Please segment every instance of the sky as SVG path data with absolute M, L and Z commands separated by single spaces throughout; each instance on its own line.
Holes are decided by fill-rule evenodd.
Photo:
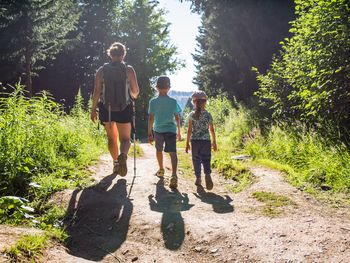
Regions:
M 185 67 L 177 71 L 174 75 L 170 75 L 172 89 L 179 91 L 192 91 L 197 90 L 197 86 L 191 82 L 195 74 L 194 61 L 191 54 L 194 53 L 196 46 L 196 37 L 198 34 L 198 28 L 200 25 L 200 14 L 191 13 L 190 8 L 190 2 L 185 1 L 181 3 L 179 0 L 159 0 L 159 7 L 160 7 L 168 11 L 165 17 L 166 20 L 171 23 L 169 28 L 171 41 L 178 49 L 178 57 L 185 62 Z

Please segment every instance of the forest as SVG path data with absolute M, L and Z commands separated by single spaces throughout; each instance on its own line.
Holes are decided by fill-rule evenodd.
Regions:
M 209 96 L 208 111 L 212 112 L 220 149 L 213 157 L 213 168 L 229 177 L 236 177 L 241 188 L 250 184 L 250 174 L 231 158 L 232 153 L 248 154 L 255 162 L 284 172 L 289 183 L 301 190 L 330 199 L 341 194 L 349 204 L 350 180 L 350 2 L 345 0 L 178 0 L 191 3 L 191 12 L 201 14 L 201 25 L 196 39 L 197 48 L 193 55 L 196 65 L 194 83 Z M 106 149 L 104 131 L 90 121 L 89 114 L 96 70 L 109 60 L 105 50 L 116 40 L 127 46 L 126 63 L 134 67 L 141 88 L 139 98 L 136 102 L 136 115 L 137 139 L 146 138 L 148 101 L 155 95 L 155 81 L 158 76 L 173 73 L 186 65 L 179 59 L 177 47 L 170 41 L 169 24 L 165 18 L 166 10 L 160 8 L 158 0 L 114 0 L 96 1 L 74 0 L 1 0 L 0 5 L 0 168 L 0 223 L 13 224 L 33 224 L 52 233 L 59 241 L 67 238 L 61 223 L 65 213 L 47 202 L 52 194 L 64 189 L 91 185 L 85 168 L 95 162 Z M 186 129 L 186 118 L 192 106 L 189 99 L 184 110 L 183 125 Z

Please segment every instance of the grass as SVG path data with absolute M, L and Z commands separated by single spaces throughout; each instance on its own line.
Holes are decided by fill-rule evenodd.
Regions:
M 40 254 L 40 250 L 51 239 L 64 243 L 67 236 L 63 229 L 62 221 L 65 213 L 64 208 L 48 203 L 51 195 L 56 192 L 68 188 L 82 187 L 91 184 L 90 173 L 86 168 L 96 161 L 102 153 L 106 151 L 105 130 L 99 129 L 90 121 L 88 112 L 84 108 L 82 97 L 78 94 L 76 102 L 69 115 L 65 113 L 61 105 L 55 102 L 46 92 L 30 98 L 26 97 L 23 87 L 18 84 L 11 94 L 1 94 L 0 103 L 0 173 L 2 177 L 0 181 L 0 195 L 5 197 L 0 198 L 0 223 L 16 225 L 20 224 L 25 225 L 35 226 L 47 232 L 44 236 L 24 236 L 19 242 L 9 253 L 20 261 L 22 256 L 26 258 L 34 254 L 32 261 Z M 137 148 L 138 154 L 141 154 L 140 148 Z
M 281 208 L 288 206 L 296 206 L 296 204 L 293 200 L 286 196 L 276 194 L 276 193 L 271 192 L 257 191 L 259 192 L 255 192 L 251 195 L 260 202 L 264 203 L 264 205 L 262 208 L 261 213 L 266 216 L 271 217 L 276 217 L 282 214 L 283 213 L 283 209 Z
M 45 233 L 40 235 L 23 235 L 14 245 L 4 251 L 10 257 L 12 262 L 36 262 L 40 260 L 40 258 L 43 254 L 43 250 L 48 246 L 50 238 L 48 234 Z
M 143 156 L 144 153 L 142 147 L 141 149 L 140 142 L 138 141 L 136 141 L 136 148 L 135 146 L 136 152 L 136 156 L 137 158 Z M 131 146 L 128 154 L 129 158 L 133 158 L 134 156 L 134 144 L 133 142 Z

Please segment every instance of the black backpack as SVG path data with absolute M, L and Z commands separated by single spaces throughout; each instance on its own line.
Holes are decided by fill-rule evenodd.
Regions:
M 102 69 L 103 71 L 103 87 L 102 92 L 101 101 L 103 105 L 109 112 L 114 111 L 122 111 L 129 105 L 131 101 L 130 94 L 130 87 L 126 71 L 127 67 L 125 63 L 121 62 L 113 62 L 104 64 Z

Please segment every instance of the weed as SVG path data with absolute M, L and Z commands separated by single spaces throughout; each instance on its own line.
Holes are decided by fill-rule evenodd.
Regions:
M 261 213 L 269 217 L 276 217 L 282 214 L 283 212 L 282 207 L 289 206 L 296 206 L 296 204 L 293 200 L 286 196 L 275 194 L 277 193 L 260 191 L 261 192 L 255 192 L 251 195 L 260 202 L 264 203 L 265 204 L 262 208 Z
M 47 246 L 49 242 L 49 237 L 46 233 L 41 235 L 24 235 L 18 240 L 16 244 L 5 250 L 5 253 L 10 257 L 12 261 L 17 262 L 36 262 L 42 255 L 44 250 Z

